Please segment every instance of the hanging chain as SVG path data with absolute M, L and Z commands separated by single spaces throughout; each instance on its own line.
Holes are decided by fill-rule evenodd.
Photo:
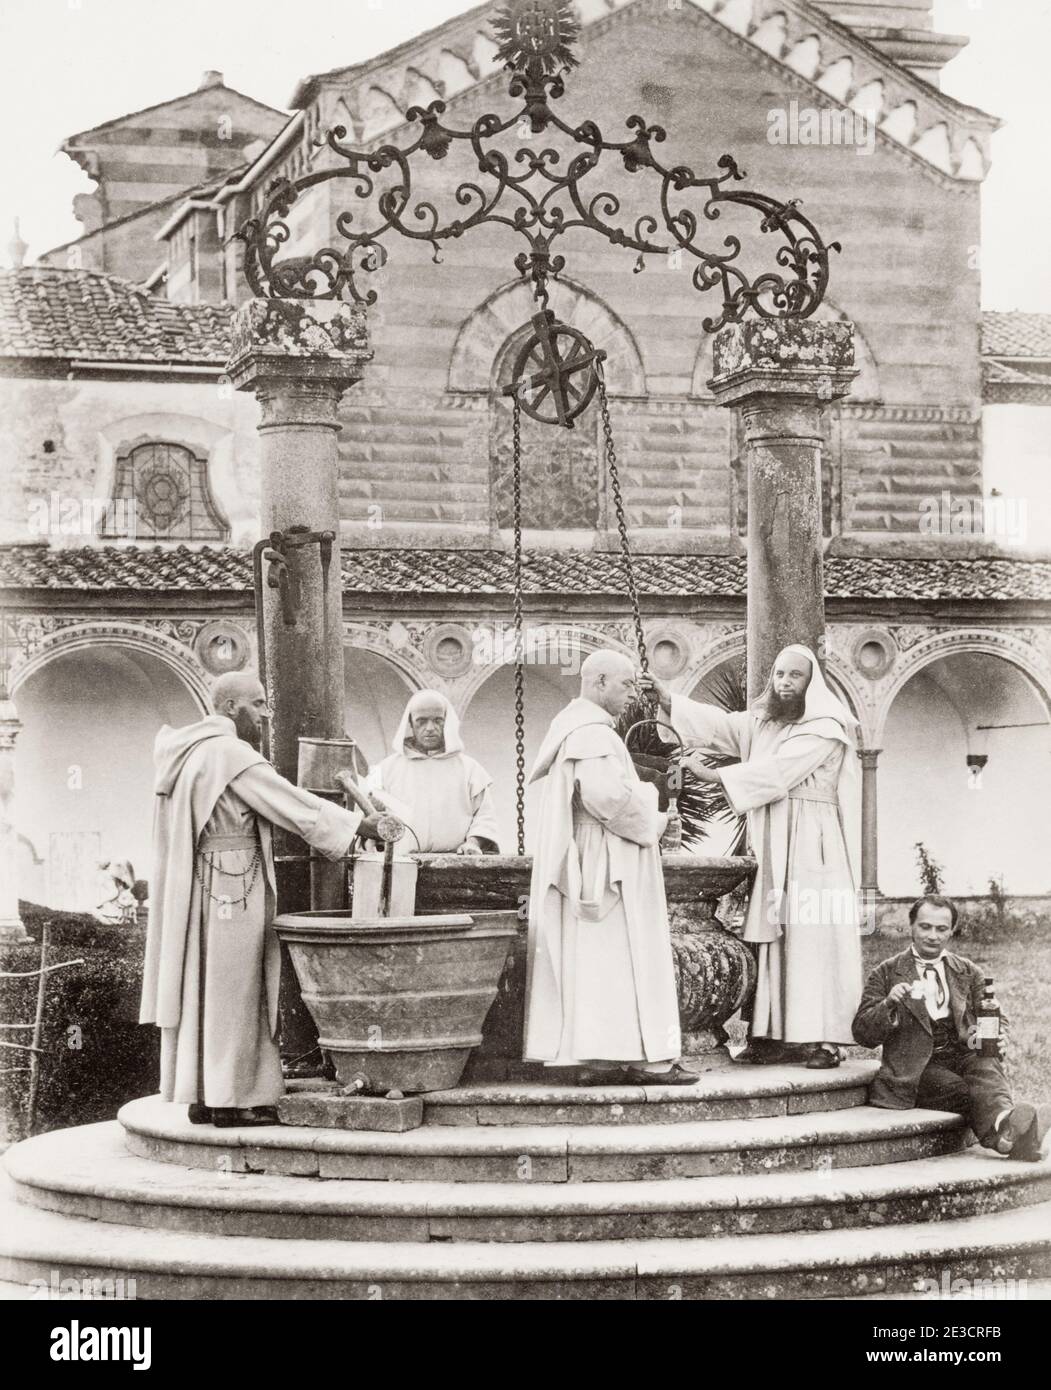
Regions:
M 607 467 L 610 480 L 625 576 L 630 601 L 641 670 L 648 673 L 648 660 L 637 589 L 631 555 L 624 507 L 620 484 L 604 375 L 600 363 L 597 367 L 598 375 L 598 388 Z
M 220 906 L 233 906 L 242 905 L 247 910 L 248 899 L 255 884 L 262 862 L 261 848 L 257 845 L 250 863 L 242 870 L 227 870 L 215 861 L 210 855 L 231 852 L 226 850 L 208 851 L 200 851 L 194 856 L 193 873 L 203 892 L 210 901 Z M 218 873 L 225 878 L 240 878 L 240 891 L 236 898 L 227 894 L 214 894 L 205 882 L 199 865 L 201 860 L 205 861 L 212 874 Z
M 513 396 L 513 489 L 514 579 L 513 608 L 515 643 L 514 701 L 515 705 L 516 808 L 517 830 L 517 852 L 520 857 L 525 855 L 525 771 L 523 585 L 521 495 L 521 408 L 519 395 L 516 391 Z

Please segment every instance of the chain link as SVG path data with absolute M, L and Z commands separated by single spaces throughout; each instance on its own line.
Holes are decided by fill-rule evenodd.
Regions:
M 611 422 L 603 371 L 600 362 L 596 368 L 598 375 L 598 388 L 607 468 L 609 474 L 627 588 L 630 601 L 641 670 L 646 673 L 649 667 L 639 601 L 631 555 L 624 507 L 620 484 Z
M 219 850 L 215 851 L 198 851 L 194 857 L 193 871 L 197 882 L 208 899 L 220 907 L 240 905 L 247 909 L 248 899 L 253 889 L 262 864 L 261 848 L 257 845 L 251 861 L 244 870 L 226 870 L 211 855 L 242 851 Z M 236 898 L 228 894 L 214 894 L 209 885 L 205 883 L 200 867 L 201 860 L 205 862 L 212 874 L 218 874 L 229 879 L 240 878 L 240 892 Z
M 521 440 L 521 407 L 519 395 L 516 391 L 513 395 L 513 475 L 514 588 L 513 613 L 515 639 L 514 701 L 515 707 L 516 805 L 517 835 L 517 852 L 520 857 L 525 855 L 525 771 L 523 584 L 521 494 L 522 477 Z

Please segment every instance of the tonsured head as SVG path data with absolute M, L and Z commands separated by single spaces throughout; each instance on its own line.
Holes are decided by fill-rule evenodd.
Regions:
M 633 662 L 623 654 L 612 650 L 600 650 L 589 655 L 581 666 L 581 696 L 600 706 L 615 719 L 620 716 L 636 693 L 637 674 Z
M 263 720 L 270 714 L 265 690 L 254 672 L 246 671 L 226 674 L 217 679 L 211 690 L 212 707 L 216 714 L 223 715 L 233 720 L 238 737 L 257 749 L 261 745 Z

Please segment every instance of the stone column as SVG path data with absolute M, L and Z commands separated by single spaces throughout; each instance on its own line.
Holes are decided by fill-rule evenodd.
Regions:
M 255 300 L 243 304 L 235 316 L 229 375 L 237 390 L 254 391 L 260 406 L 260 535 L 297 527 L 334 534 L 327 577 L 323 573 L 320 547 L 314 544 L 294 549 L 292 562 L 298 572 L 298 604 L 292 624 L 286 622 L 279 590 L 263 584 L 263 625 L 267 692 L 271 708 L 270 751 L 275 768 L 290 781 L 297 778 L 299 737 L 342 737 L 345 733 L 345 710 L 338 476 L 338 409 L 343 393 L 360 379 L 370 354 L 364 312 L 337 301 Z M 295 836 L 275 830 L 275 854 L 279 911 L 302 910 L 310 906 L 310 873 L 306 863 L 307 847 Z M 288 1056 L 308 1051 L 316 1034 L 302 1004 L 292 970 L 283 947 L 282 998 L 282 1043 Z M 325 901 L 337 899 L 344 867 L 336 863 L 315 874 L 315 888 Z
M 19 912 L 17 857 L 18 846 L 15 813 L 15 744 L 22 727 L 15 704 L 8 696 L 6 688 L 0 679 L 0 943 L 24 943 L 31 939 L 25 931 Z
M 877 839 L 877 762 L 881 749 L 865 748 L 858 751 L 862 766 L 862 838 L 861 861 L 861 887 L 867 901 L 879 896 L 878 880 Z
M 263 600 L 268 692 L 272 707 L 271 752 L 276 770 L 295 780 L 300 735 L 338 737 L 345 733 L 341 574 L 339 561 L 338 408 L 343 392 L 359 380 L 370 356 L 364 314 L 336 301 L 249 300 L 234 317 L 233 354 L 227 371 L 237 389 L 254 391 L 260 406 L 260 535 L 296 526 L 335 533 L 331 564 L 324 586 L 318 546 L 307 546 L 297 551 L 302 599 L 293 625 L 285 624 L 279 592 L 264 585 Z
M 714 375 L 709 385 L 719 404 L 734 408 L 746 443 L 748 488 L 747 597 L 747 661 L 749 698 L 761 691 L 777 652 L 792 641 L 805 644 L 824 657 L 823 549 L 820 466 L 822 441 L 821 414 L 828 403 L 846 395 L 854 375 L 853 325 L 846 322 L 816 323 L 811 320 L 750 320 L 724 327 L 714 340 Z

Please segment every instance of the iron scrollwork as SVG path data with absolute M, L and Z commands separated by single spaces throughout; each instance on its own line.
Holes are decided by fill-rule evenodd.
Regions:
M 335 126 L 320 143 L 342 163 L 270 185 L 258 216 L 246 220 L 237 234 L 246 244 L 245 273 L 255 295 L 296 299 L 349 299 L 365 306 L 376 302 L 376 290 L 362 287 L 360 276 L 377 270 L 388 258 L 384 238 L 399 237 L 430 244 L 436 262 L 443 244 L 483 225 L 502 224 L 527 241 L 513 265 L 531 284 L 540 309 L 548 308 L 548 283 L 565 268 L 565 257 L 554 248 L 560 237 L 582 228 L 636 253 L 635 270 L 642 270 L 646 257 L 677 254 L 693 258 L 691 281 L 699 292 L 722 289 L 722 313 L 702 320 L 706 332 L 740 320 L 751 310 L 765 318 L 807 318 L 817 309 L 827 288 L 830 251 L 841 249 L 837 241 L 826 245 L 797 202 L 738 187 L 746 176 L 729 154 L 719 157 L 715 175 L 698 176 L 687 165 L 665 166 L 653 149 L 667 140 L 666 130 L 634 114 L 626 120 L 629 139 L 607 140 L 592 119 L 570 126 L 550 106 L 565 93 L 563 74 L 577 64 L 571 47 L 579 29 L 567 0 L 507 0 L 493 21 L 501 58 L 511 73 L 509 93 L 523 103 L 507 117 L 487 112 L 465 130 L 445 125 L 446 104 L 440 100 L 408 109 L 407 122 L 420 126 L 417 140 L 404 148 L 388 143 L 368 152 L 349 146 L 345 127 Z M 352 207 L 339 212 L 335 225 L 343 246 L 325 246 L 305 256 L 280 256 L 292 239 L 288 218 L 295 204 L 311 187 L 345 180 L 357 202 L 373 199 L 379 214 L 374 226 L 360 227 Z M 443 222 L 433 202 L 413 194 L 412 168 L 418 154 L 440 162 L 456 147 L 472 155 L 479 175 L 459 183 L 452 195 L 462 214 Z M 731 231 L 716 250 L 701 246 L 698 234 L 732 207 L 758 213 L 760 232 L 781 238 L 771 268 L 750 278 L 740 263 L 743 241 Z M 629 175 L 648 174 L 660 182 L 656 207 L 620 224 L 621 198 L 609 188 L 596 192 L 593 176 L 604 156 L 613 156 Z M 492 142 L 527 123 L 532 135 L 559 133 L 574 151 L 565 158 L 554 148 L 520 148 L 512 159 Z M 699 208 L 686 204 L 687 194 L 698 194 Z M 390 183 L 379 189 L 379 177 L 390 173 Z

